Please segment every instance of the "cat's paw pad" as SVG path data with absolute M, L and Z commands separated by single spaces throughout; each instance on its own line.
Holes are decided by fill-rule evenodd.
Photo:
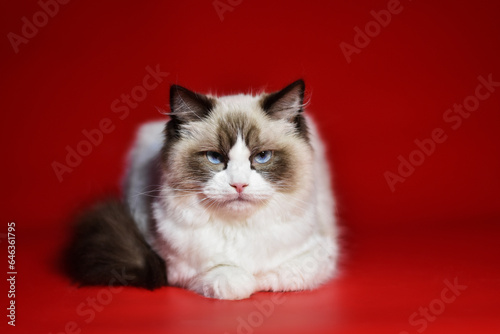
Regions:
M 197 284 L 196 291 L 210 298 L 236 300 L 248 298 L 256 289 L 256 280 L 251 274 L 240 268 L 232 266 L 220 266 L 209 270 Z

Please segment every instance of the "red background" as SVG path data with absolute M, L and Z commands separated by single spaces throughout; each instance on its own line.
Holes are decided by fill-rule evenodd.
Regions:
M 16 52 L 7 38 L 10 32 L 21 35 L 24 16 L 30 21 L 41 8 L 36 1 L 1 2 L 1 90 L 2 192 L 2 234 L 7 233 L 7 221 L 17 222 L 17 328 L 26 332 L 59 333 L 69 321 L 75 321 L 82 332 L 237 332 L 238 317 L 247 318 L 255 309 L 254 301 L 269 300 L 273 294 L 259 293 L 246 302 L 225 302 L 206 300 L 183 290 L 168 288 L 152 293 L 131 289 L 122 290 L 89 324 L 74 311 L 81 302 L 100 292 L 100 288 L 75 290 L 57 269 L 57 256 L 68 235 L 71 216 L 85 203 L 110 193 L 117 194 L 125 155 L 139 123 L 163 117 L 155 107 L 167 108 L 169 84 L 177 83 L 202 92 L 229 93 L 263 89 L 276 90 L 301 77 L 306 81 L 309 111 L 316 119 L 327 144 L 333 168 L 345 252 L 340 278 L 314 292 L 290 294 L 253 332 L 336 332 L 343 333 L 416 331 L 422 327 L 409 324 L 409 316 L 439 297 L 446 279 L 468 285 L 467 290 L 427 325 L 426 332 L 498 332 L 499 290 L 500 184 L 500 86 L 455 131 L 442 119 L 445 111 L 474 93 L 480 75 L 500 82 L 500 6 L 494 2 L 401 0 L 400 11 L 348 62 L 339 45 L 343 42 L 354 45 L 355 27 L 363 29 L 373 18 L 370 12 L 387 9 L 388 1 L 305 1 L 220 0 L 234 5 L 220 17 L 211 1 L 153 1 L 131 4 L 120 1 L 73 1 L 59 7 L 59 12 Z M 383 176 L 386 171 L 397 173 L 399 154 L 406 158 L 416 149 L 414 141 L 428 139 L 435 128 L 442 128 L 448 138 L 402 183 L 397 183 L 393 193 Z M 96 129 L 104 118 L 109 118 L 115 128 L 71 171 L 58 180 L 52 163 L 65 163 L 67 145 L 74 148 L 85 138 L 81 131 Z M 148 65 L 170 75 L 122 120 L 112 111 L 111 102 L 142 84 Z M 1 238 L 2 254 L 6 254 L 6 238 Z

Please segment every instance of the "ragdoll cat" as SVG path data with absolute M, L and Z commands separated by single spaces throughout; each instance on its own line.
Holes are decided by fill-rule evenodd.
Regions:
M 113 202 L 101 205 L 82 218 L 76 229 L 76 235 L 69 249 L 68 263 L 71 276 L 82 284 L 127 284 L 153 289 L 167 284 L 186 288 L 208 297 L 222 299 L 243 299 L 258 291 L 292 291 L 316 288 L 334 275 L 338 251 L 333 198 L 330 188 L 330 177 L 323 146 L 313 123 L 303 112 L 304 82 L 300 79 L 278 92 L 253 95 L 242 94 L 219 97 L 199 94 L 174 84 L 170 91 L 170 121 L 147 123 L 141 127 L 129 157 L 129 164 L 125 182 L 125 203 Z

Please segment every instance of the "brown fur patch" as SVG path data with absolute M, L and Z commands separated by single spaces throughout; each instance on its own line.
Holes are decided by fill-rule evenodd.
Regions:
M 77 222 L 71 243 L 66 250 L 65 259 L 65 268 L 70 277 L 81 285 L 126 285 L 142 287 L 152 290 L 167 285 L 166 269 L 165 262 L 153 251 L 139 231 L 126 205 L 116 200 L 99 204 L 84 214 Z
M 253 162 L 253 158 L 255 154 L 252 158 L 252 167 L 260 173 L 266 180 L 279 187 L 282 192 L 288 192 L 294 189 L 293 185 L 295 180 L 296 175 L 299 171 L 294 168 L 293 157 L 292 153 L 286 148 L 281 148 L 278 150 L 273 151 L 273 157 L 268 163 L 260 164 Z
M 226 155 L 236 142 L 238 135 L 241 135 L 246 144 L 249 148 L 253 146 L 259 145 L 260 141 L 259 137 L 261 131 L 257 123 L 243 113 L 232 113 L 227 115 L 218 122 L 218 127 L 217 132 L 219 135 L 219 149 L 226 154 Z
M 214 173 L 222 170 L 227 167 L 228 154 L 240 134 L 251 153 L 250 159 L 252 168 L 258 172 L 265 179 L 276 186 L 276 190 L 282 192 L 291 192 L 297 189 L 301 171 L 300 166 L 312 157 L 311 148 L 305 134 L 300 136 L 299 131 L 308 132 L 306 122 L 302 114 L 297 115 L 295 122 L 280 119 L 274 120 L 260 108 L 259 100 L 255 100 L 255 106 L 248 105 L 249 110 L 243 110 L 237 105 L 223 108 L 216 102 L 213 110 L 202 120 L 198 120 L 182 125 L 176 130 L 175 125 L 167 124 L 166 133 L 166 143 L 163 149 L 163 159 L 168 176 L 169 185 L 175 189 L 200 190 L 213 177 Z M 260 164 L 254 162 L 254 156 L 265 150 L 273 150 L 273 157 L 268 163 Z M 221 154 L 226 161 L 222 164 L 211 164 L 206 157 L 206 151 L 215 151 Z M 299 124 L 301 130 L 297 131 Z

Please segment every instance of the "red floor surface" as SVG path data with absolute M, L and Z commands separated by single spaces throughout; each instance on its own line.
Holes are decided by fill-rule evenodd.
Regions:
M 500 130 L 500 2 L 407 0 L 345 1 L 275 1 L 253 0 L 160 1 L 129 2 L 111 1 L 22 0 L 0 2 L 0 30 L 4 37 L 0 45 L 2 191 L 0 195 L 0 247 L 5 275 L 0 287 L 2 333 L 257 333 L 500 333 Z M 79 208 L 105 195 L 117 194 L 125 155 L 139 123 L 162 117 L 155 107 L 168 108 L 168 85 L 176 83 L 204 92 L 228 93 L 262 89 L 277 90 L 300 77 L 306 81 L 309 113 L 317 119 L 332 161 L 339 220 L 343 228 L 343 255 L 339 277 L 316 291 L 284 294 L 258 293 L 248 300 L 234 302 L 209 300 L 175 287 L 152 292 L 129 288 L 74 288 L 58 268 L 57 260 L 68 237 L 71 218 Z M 11 221 L 16 223 L 15 296 L 9 296 L 8 225 Z M 8 325 L 9 301 L 15 301 L 15 327 Z
M 238 301 L 220 301 L 206 299 L 191 292 L 176 288 L 164 288 L 153 292 L 130 288 L 75 288 L 53 269 L 53 261 L 60 250 L 54 239 L 61 240 L 61 234 L 37 230 L 22 232 L 19 241 L 18 307 L 17 330 L 24 333 L 274 333 L 438 333 L 498 333 L 500 329 L 498 314 L 500 303 L 500 269 L 498 265 L 500 229 L 489 221 L 476 217 L 474 227 L 454 228 L 456 221 L 445 227 L 421 229 L 379 229 L 350 234 L 344 241 L 346 249 L 340 276 L 316 291 L 292 293 L 257 293 L 248 300 Z

